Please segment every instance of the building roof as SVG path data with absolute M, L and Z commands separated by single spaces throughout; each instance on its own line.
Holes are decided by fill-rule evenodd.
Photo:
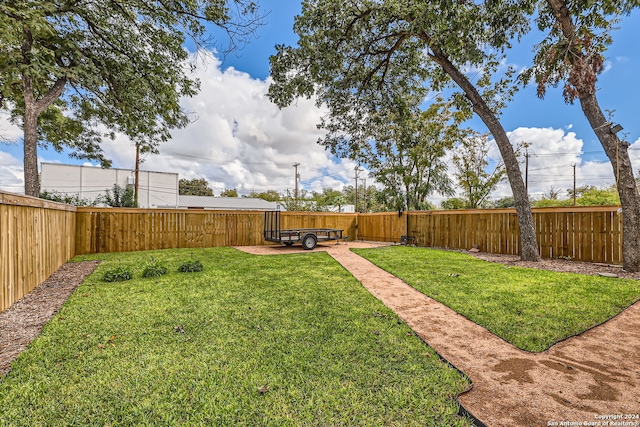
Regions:
M 230 197 L 196 196 L 180 195 L 178 208 L 198 208 L 222 210 L 284 210 L 280 203 L 276 202 L 271 202 L 256 198 Z

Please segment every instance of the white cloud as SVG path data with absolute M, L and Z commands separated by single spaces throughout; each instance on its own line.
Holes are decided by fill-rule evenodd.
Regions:
M 566 132 L 562 129 L 542 128 L 518 128 L 508 133 L 510 141 L 515 145 L 525 141 L 530 144 L 528 149 L 529 155 L 529 164 L 528 189 L 532 198 L 539 199 L 552 188 L 556 190 L 565 190 L 573 187 L 573 165 L 576 165 L 576 186 L 586 185 L 603 186 L 613 184 L 614 178 L 612 166 L 608 161 L 584 161 L 582 157 L 583 141 L 577 138 L 575 132 Z M 501 183 L 492 196 L 498 198 L 511 195 L 511 191 L 508 183 Z M 525 164 L 523 156 L 521 156 L 521 169 L 525 180 Z M 637 160 L 632 158 L 633 165 L 640 159 L 640 152 Z M 567 193 L 562 193 L 561 197 L 566 197 Z M 634 151 L 629 152 L 633 155 Z
M 174 131 L 172 140 L 159 146 L 160 155 L 147 155 L 141 168 L 145 169 L 179 173 L 181 178 L 206 178 L 217 193 L 224 188 L 237 188 L 240 193 L 273 189 L 282 192 L 295 186 L 293 163 L 300 163 L 299 171 L 303 188 L 318 189 L 326 185 L 337 189 L 350 180 L 353 164 L 334 159 L 317 141 L 324 134 L 315 127 L 323 112 L 314 105 L 313 100 L 300 99 L 293 106 L 280 110 L 265 97 L 270 81 L 254 79 L 249 75 L 231 68 L 221 71 L 218 59 L 209 59 L 207 66 L 200 63 L 195 76 L 201 80 L 201 92 L 195 97 L 182 99 L 182 108 L 192 113 L 193 123 L 184 129 Z M 104 144 L 105 153 L 114 160 L 114 167 L 130 168 L 134 166 L 135 153 L 133 145 L 124 137 L 119 136 L 115 141 Z
M 552 188 L 556 191 L 561 190 L 560 197 L 568 197 L 566 190 L 573 187 L 573 165 L 576 165 L 576 186 L 590 185 L 600 187 L 611 185 L 615 183 L 613 167 L 604 154 L 596 154 L 598 161 L 583 160 L 583 141 L 576 137 L 575 133 L 563 129 L 541 128 L 527 128 L 521 127 L 507 133 L 511 142 L 515 146 L 524 142 L 528 142 L 529 164 L 528 188 L 531 199 L 539 199 Z M 496 190 L 490 195 L 493 200 L 512 195 L 509 182 L 505 181 L 497 186 Z M 631 145 L 629 152 L 632 164 L 636 166 L 636 176 L 640 162 L 640 138 Z M 492 145 L 488 155 L 493 159 L 501 159 L 496 143 L 491 141 Z M 525 178 L 525 151 L 523 149 L 519 158 L 523 181 Z M 434 203 L 439 204 L 444 198 L 439 196 L 430 198 Z M 450 177 L 454 180 L 452 162 L 448 159 Z
M 0 151 L 0 190 L 17 193 L 24 193 L 24 180 L 23 167 L 20 161 L 8 153 Z
M 5 110 L 0 110 L 0 142 L 15 142 L 22 138 L 23 133 L 21 129 L 17 126 L 11 123 L 9 119 L 9 115 Z
M 217 194 L 225 188 L 237 188 L 241 194 L 272 189 L 281 192 L 295 187 L 293 163 L 300 163 L 301 188 L 316 191 L 329 187 L 340 189 L 344 183 L 353 185 L 354 162 L 346 160 L 337 160 L 316 142 L 324 134 L 315 127 L 324 111 L 315 107 L 313 100 L 298 100 L 293 106 L 280 110 L 265 97 L 270 81 L 254 79 L 249 75 L 231 68 L 221 71 L 218 59 L 210 60 L 207 66 L 199 65 L 196 76 L 201 80 L 201 92 L 195 97 L 182 100 L 183 109 L 192 112 L 193 122 L 186 128 L 173 132 L 173 139 L 159 147 L 160 155 L 145 155 L 141 169 L 179 173 L 181 178 L 206 178 Z M 525 141 L 529 143 L 529 192 L 538 198 L 552 187 L 557 190 L 570 188 L 573 184 L 573 164 L 576 164 L 577 185 L 606 185 L 615 182 L 609 161 L 582 161 L 583 140 L 577 138 L 570 124 L 563 129 L 541 128 L 518 128 L 508 133 L 513 145 Z M 23 192 L 22 161 L 0 150 L 0 189 L 16 192 Z M 114 167 L 133 168 L 135 160 L 135 146 L 125 137 L 119 134 L 115 141 L 104 142 L 104 148 Z M 20 129 L 10 124 L 6 115 L 0 114 L 0 136 L 16 142 L 21 136 Z M 630 148 L 630 154 L 637 171 L 640 164 L 640 138 Z M 503 183 L 492 195 L 493 199 L 511 195 L 508 183 Z M 501 158 L 495 146 L 490 153 L 493 158 Z M 52 158 L 38 161 L 60 161 Z M 373 180 L 368 180 L 366 185 L 374 185 Z M 521 166 L 524 173 L 524 161 Z
M 201 91 L 197 96 L 181 100 L 182 109 L 190 112 L 193 122 L 186 128 L 174 131 L 172 140 L 159 146 L 160 155 L 144 155 L 141 169 L 179 173 L 181 178 L 207 178 L 216 194 L 226 188 L 237 188 L 242 195 L 254 190 L 261 191 L 272 189 L 281 192 L 295 187 L 293 163 L 300 163 L 301 189 L 319 190 L 328 186 L 339 190 L 345 182 L 351 183 L 354 163 L 337 160 L 316 141 L 324 135 L 316 127 L 323 112 L 315 106 L 313 100 L 300 99 L 292 106 L 281 110 L 265 97 L 270 82 L 253 78 L 248 74 L 231 68 L 221 71 L 218 59 L 209 57 L 206 64 L 201 62 L 194 76 L 201 80 Z M 117 134 L 115 141 L 104 141 L 103 146 L 106 156 L 113 160 L 113 168 L 133 168 L 135 164 L 135 149 L 129 138 Z M 10 191 L 23 190 L 21 162 L 6 153 L 0 153 L 0 182 L 3 189 Z M 0 135 L 12 140 L 22 135 L 0 115 Z M 38 161 L 60 162 L 53 158 Z M 70 162 L 63 158 L 62 162 Z

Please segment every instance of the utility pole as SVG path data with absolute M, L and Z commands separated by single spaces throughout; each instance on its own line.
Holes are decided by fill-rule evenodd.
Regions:
M 529 157 L 528 148 L 526 149 L 525 158 L 525 187 L 527 195 L 528 198 L 528 177 L 529 161 Z
M 358 175 L 360 171 L 359 166 L 356 166 L 355 169 L 355 207 L 354 209 L 357 214 L 358 211 Z
M 139 174 L 140 152 L 140 147 L 139 143 L 136 143 L 136 151 L 135 170 L 134 195 L 135 207 L 138 207 L 139 181 Z
M 356 165 L 355 170 L 355 208 L 354 210 L 356 215 L 355 216 L 355 239 L 357 242 L 358 238 L 358 225 L 359 227 L 358 220 L 358 175 L 360 170 L 358 165 Z
M 298 172 L 298 166 L 300 166 L 300 163 L 294 163 L 293 166 L 295 169 L 295 191 L 294 195 L 297 205 L 298 198 L 299 184 L 300 176 Z
M 366 177 L 362 179 L 363 185 L 363 194 L 364 192 L 363 201 L 364 207 L 363 212 L 366 213 L 367 213 L 367 192 L 366 181 Z
M 572 165 L 573 169 L 573 206 L 576 206 L 576 164 Z

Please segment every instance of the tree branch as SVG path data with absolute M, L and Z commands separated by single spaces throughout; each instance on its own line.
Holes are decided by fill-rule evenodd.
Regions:
M 62 93 L 67 82 L 67 77 L 59 77 L 56 81 L 51 89 L 40 99 L 35 103 L 35 108 L 38 115 L 43 111 L 55 101 L 59 98 Z

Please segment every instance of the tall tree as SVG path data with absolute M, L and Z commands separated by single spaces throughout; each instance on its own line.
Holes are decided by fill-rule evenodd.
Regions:
M 179 179 L 179 194 L 182 195 L 205 196 L 214 196 L 213 190 L 210 187 L 208 181 L 204 178 L 197 179 L 195 178 L 190 180 L 184 179 Z
M 462 189 L 463 194 L 466 204 L 465 208 L 475 209 L 483 207 L 487 207 L 488 196 L 505 177 L 506 171 L 503 164 L 499 162 L 491 168 L 489 162 L 490 161 L 489 152 L 490 148 L 488 135 L 482 135 L 472 131 L 454 149 L 452 158 L 455 169 L 454 174 L 459 185 Z
M 303 189 L 298 192 L 297 197 L 291 189 L 287 189 L 284 195 L 281 200 L 283 207 L 288 211 L 314 211 L 315 205 L 314 201 L 308 198 L 308 191 Z
M 330 132 L 324 143 L 337 154 L 343 151 L 357 151 L 359 141 L 366 140 L 371 121 L 391 105 L 396 105 L 401 93 L 412 109 L 423 102 L 429 89 L 440 91 L 451 84 L 463 91 L 454 95 L 457 107 L 466 118 L 474 112 L 484 121 L 497 143 L 503 158 L 516 204 L 521 235 L 521 257 L 526 260 L 539 260 L 534 224 L 525 187 L 514 151 L 498 118 L 499 111 L 512 94 L 511 78 L 513 69 L 492 81 L 500 62 L 502 50 L 512 38 L 528 30 L 528 20 L 518 3 L 488 1 L 484 2 L 387 0 L 374 1 L 304 0 L 302 14 L 296 18 L 294 29 L 300 38 L 297 47 L 278 46 L 276 55 L 271 58 L 271 69 L 274 82 L 269 90 L 269 97 L 280 106 L 288 105 L 298 96 L 317 96 L 317 103 L 328 105 L 329 115 L 321 124 Z M 465 73 L 470 67 L 481 71 L 475 85 Z
M 329 211 L 333 210 L 341 212 L 342 207 L 346 202 L 346 198 L 344 194 L 340 191 L 330 188 L 326 188 L 321 192 L 313 192 L 313 197 L 316 203 L 316 211 Z
M 221 192 L 220 197 L 230 197 L 235 198 L 239 197 L 237 190 L 238 189 L 232 188 L 234 189 L 227 189 Z
M 355 159 L 367 167 L 377 182 L 383 185 L 383 191 L 389 199 L 393 200 L 391 209 L 425 210 L 429 208 L 427 197 L 435 193 L 443 195 L 453 195 L 453 190 L 451 181 L 447 174 L 447 168 L 444 158 L 447 149 L 451 148 L 460 134 L 457 125 L 449 123 L 452 115 L 447 111 L 447 104 L 435 102 L 422 113 L 411 113 L 396 109 L 386 112 L 385 119 L 380 121 L 381 127 L 374 132 L 374 138 L 360 143 L 360 150 Z
M 273 202 L 281 200 L 281 196 L 277 191 L 273 190 L 269 190 L 262 192 L 258 192 L 252 191 L 249 195 L 248 197 L 253 198 L 257 198 Z
M 638 0 L 615 0 L 593 1 L 565 0 L 546 0 L 540 3 L 540 14 L 537 20 L 540 29 L 548 32 L 547 37 L 538 45 L 534 65 L 525 76 L 534 76 L 538 86 L 538 96 L 543 97 L 548 87 L 563 84 L 563 93 L 565 102 L 572 103 L 578 98 L 582 109 L 612 165 L 623 214 L 623 266 L 627 271 L 640 272 L 640 198 L 628 152 L 629 144 L 619 140 L 615 130 L 605 116 L 598 102 L 596 85 L 599 75 L 604 69 L 604 53 L 612 41 L 611 33 L 622 14 L 629 12 L 632 7 L 638 7 Z
M 234 45 L 250 36 L 261 20 L 256 4 L 249 0 L 193 0 L 155 1 L 139 0 L 94 2 L 85 0 L 8 0 L 0 2 L 0 108 L 10 110 L 13 121 L 23 128 L 25 193 L 38 197 L 37 146 L 49 144 L 59 151 L 66 147 L 72 150 L 72 157 L 100 160 L 104 166 L 110 165 L 99 145 L 104 136 L 113 138 L 117 131 L 129 136 L 137 146 L 153 149 L 159 142 L 168 140 L 170 129 L 187 126 L 188 118 L 179 105 L 180 96 L 194 96 L 200 84 L 190 77 L 186 63 L 190 55 L 183 46 L 187 38 L 201 48 L 206 41 L 205 23 L 213 23 L 227 30 Z

